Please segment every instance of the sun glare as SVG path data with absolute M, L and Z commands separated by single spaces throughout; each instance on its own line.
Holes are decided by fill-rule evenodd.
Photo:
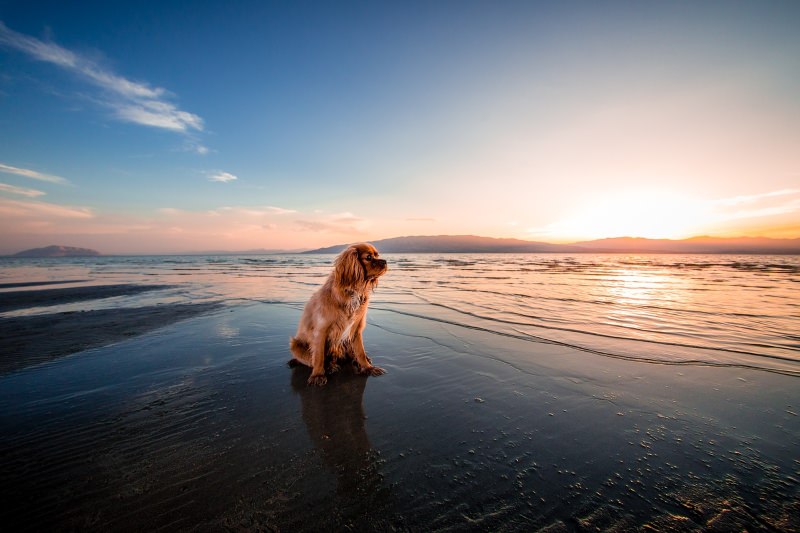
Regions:
M 625 236 L 634 237 L 680 239 L 692 236 L 699 231 L 707 217 L 702 203 L 673 193 L 657 191 L 635 192 L 621 193 L 595 198 L 563 220 L 550 225 L 544 231 L 552 237 L 567 239 L 594 239 Z

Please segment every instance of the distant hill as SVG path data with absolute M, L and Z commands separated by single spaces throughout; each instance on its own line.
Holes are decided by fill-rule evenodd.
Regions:
M 680 240 L 636 238 L 632 237 L 625 237 L 602 239 L 584 242 L 579 242 L 574 244 L 587 251 L 617 253 L 693 253 L 716 254 L 800 254 L 800 239 L 775 239 L 760 237 L 747 237 L 725 238 L 702 236 Z
M 506 238 L 494 238 L 469 235 L 458 235 L 454 236 L 440 235 L 438 236 L 407 236 L 371 241 L 381 253 L 528 253 L 561 252 L 576 252 L 581 250 L 576 246 L 555 244 Z M 338 253 L 347 248 L 347 243 L 303 252 L 310 254 Z
M 680 240 L 625 237 L 612 238 L 566 244 L 555 244 L 515 239 L 503 239 L 465 235 L 453 236 L 442 235 L 438 236 L 407 236 L 371 241 L 382 253 L 647 253 L 691 253 L 714 254 L 800 254 L 800 239 L 775 239 L 759 237 L 721 238 L 703 236 Z M 346 249 L 347 243 L 303 252 L 307 254 L 334 254 Z
M 52 245 L 47 247 L 31 249 L 19 252 L 13 255 L 13 257 L 45 258 L 48 257 L 89 257 L 102 255 L 98 251 L 90 249 L 73 247 Z

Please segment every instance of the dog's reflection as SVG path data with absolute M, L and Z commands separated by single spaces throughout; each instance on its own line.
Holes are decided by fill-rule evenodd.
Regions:
M 320 453 L 325 464 L 335 474 L 337 481 L 337 495 L 348 500 L 353 498 L 369 501 L 385 496 L 379 471 L 377 453 L 371 449 L 365 426 L 365 416 L 362 399 L 368 378 L 355 372 L 350 365 L 342 365 L 342 369 L 332 376 L 326 387 L 312 387 L 307 384 L 311 369 L 302 365 L 292 368 L 291 388 L 301 397 L 302 416 L 314 445 Z

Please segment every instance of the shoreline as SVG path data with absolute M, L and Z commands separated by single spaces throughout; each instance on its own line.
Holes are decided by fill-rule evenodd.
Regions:
M 222 309 L 225 305 L 218 303 L 168 304 L 140 307 L 64 312 L 30 316 L 0 318 L 0 375 L 33 366 L 94 348 L 101 348 L 129 338 L 136 337 L 186 319 Z
M 65 281 L 63 282 L 50 282 L 23 284 L 4 284 L 8 286 L 28 286 L 31 290 L 24 290 L 0 292 L 0 313 L 39 306 L 52 306 L 78 302 L 90 301 L 122 296 L 130 296 L 148 292 L 173 288 L 173 285 L 108 284 L 58 288 L 50 288 L 38 289 L 34 287 L 62 283 L 76 283 L 72 281 Z
M 368 379 L 345 370 L 322 388 L 304 386 L 308 368 L 287 369 L 287 340 L 301 311 L 289 304 L 252 303 L 194 317 L 117 343 L 0 376 L 0 452 L 8 465 L 0 484 L 8 506 L 3 520 L 20 530 L 57 529 L 107 530 L 178 529 L 286 529 L 309 531 L 325 527 L 368 530 L 569 531 L 662 529 L 690 530 L 793 530 L 800 526 L 799 464 L 794 454 L 800 443 L 800 398 L 796 378 L 739 368 L 685 367 L 611 359 L 561 346 L 525 341 L 381 309 L 371 309 L 364 342 L 375 363 L 387 369 L 387 375 Z

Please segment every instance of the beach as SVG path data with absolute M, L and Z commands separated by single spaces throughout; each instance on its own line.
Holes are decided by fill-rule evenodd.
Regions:
M 26 316 L 0 319 L 0 335 L 3 339 L 3 349 L 0 361 L 0 372 L 15 370 L 88 349 L 113 343 L 128 337 L 133 337 L 178 321 L 211 311 L 219 306 L 213 303 L 199 304 L 178 304 L 55 313 L 32 317 Z M 158 285 L 102 285 L 96 286 L 7 292 L 2 294 L 0 311 L 44 304 L 52 305 L 141 293 L 166 288 Z
M 345 369 L 322 388 L 307 386 L 308 368 L 288 368 L 288 337 L 294 333 L 304 300 L 329 266 L 321 259 L 291 281 L 302 281 L 292 290 L 278 284 L 268 291 L 233 283 L 226 299 L 210 293 L 208 279 L 197 273 L 203 288 L 188 301 L 176 298 L 169 276 L 156 276 L 157 288 L 119 289 L 118 275 L 88 273 L 94 284 L 79 284 L 87 309 L 21 312 L 1 318 L 4 360 L 15 338 L 15 364 L 1 368 L 0 383 L 0 440 L 3 522 L 16 531 L 67 530 L 97 531 L 188 530 L 310 531 L 314 530 L 403 531 L 797 531 L 800 526 L 800 390 L 793 362 L 753 365 L 740 354 L 676 359 L 651 346 L 637 359 L 624 350 L 596 349 L 462 320 L 417 304 L 399 305 L 404 288 L 391 285 L 390 276 L 403 277 L 403 269 L 391 270 L 370 311 L 364 342 L 375 364 L 388 370 L 385 376 L 366 378 Z M 64 332 L 100 332 L 109 336 L 75 349 Z M 40 298 L 57 285 L 27 287 L 29 300 Z M 44 357 L 32 355 L 52 345 L 61 346 Z M 122 305 L 109 290 L 140 305 Z M 165 301 L 148 301 L 157 292 Z

